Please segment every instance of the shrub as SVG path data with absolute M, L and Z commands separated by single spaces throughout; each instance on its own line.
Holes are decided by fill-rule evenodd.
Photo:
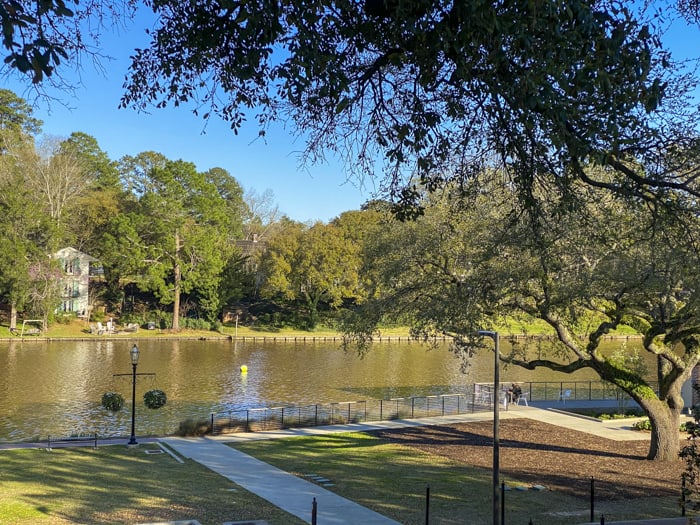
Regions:
M 165 405 L 167 401 L 167 397 L 164 391 L 157 389 L 147 391 L 144 395 L 144 403 L 147 408 L 152 409 L 156 409 L 160 408 Z
M 206 419 L 202 419 L 197 421 L 193 419 L 188 419 L 181 422 L 176 432 L 176 435 L 185 437 L 188 436 L 200 437 L 210 433 L 211 431 L 210 421 Z
M 180 318 L 180 324 L 181 328 L 197 330 L 203 330 L 207 331 L 211 329 L 211 324 L 208 320 L 200 318 Z
M 651 424 L 648 418 L 646 418 L 636 422 L 632 425 L 633 429 L 639 431 L 651 431 Z M 682 423 L 679 428 L 680 432 L 690 431 L 690 428 L 695 424 L 691 423 Z
M 132 312 L 128 313 L 120 315 L 120 323 L 123 325 L 132 324 L 136 324 L 140 326 L 145 325 L 146 321 L 143 315 L 139 313 Z
M 639 431 L 651 431 L 651 424 L 648 418 L 637 421 L 633 425 L 633 429 Z
M 74 312 L 64 312 L 60 315 L 55 315 L 55 321 L 59 324 L 68 325 L 72 322 L 77 319 L 77 314 Z
M 115 412 L 121 410 L 124 404 L 124 397 L 120 394 L 116 392 L 107 392 L 103 394 L 101 402 L 102 406 L 108 410 Z

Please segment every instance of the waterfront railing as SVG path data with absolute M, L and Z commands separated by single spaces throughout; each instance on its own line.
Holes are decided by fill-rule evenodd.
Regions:
M 386 399 L 334 402 L 299 406 L 293 405 L 240 409 L 210 414 L 211 426 L 213 434 L 261 431 L 320 426 L 455 415 L 492 410 L 494 399 L 500 404 L 504 403 L 507 391 L 515 381 L 502 383 L 497 396 L 493 396 L 493 384 L 479 383 L 468 385 L 465 392 L 436 395 L 403 397 Z M 568 401 L 617 401 L 621 406 L 626 400 L 625 394 L 617 387 L 602 381 L 517 382 L 530 403 L 553 401 L 564 404 Z

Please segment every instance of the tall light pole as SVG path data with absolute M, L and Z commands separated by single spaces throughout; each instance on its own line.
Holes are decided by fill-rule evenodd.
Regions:
M 136 445 L 137 443 L 135 435 L 135 404 L 136 382 L 136 372 L 139 356 L 139 349 L 135 343 L 130 351 L 130 355 L 132 364 L 132 402 L 131 425 L 131 436 L 128 445 Z
M 493 525 L 501 525 L 500 498 L 500 485 L 499 478 L 500 462 L 499 423 L 499 399 L 500 377 L 500 365 L 499 336 L 498 332 L 490 331 L 477 331 L 478 335 L 492 338 L 495 344 L 494 353 L 494 379 L 493 402 L 493 465 L 492 470 L 493 482 Z

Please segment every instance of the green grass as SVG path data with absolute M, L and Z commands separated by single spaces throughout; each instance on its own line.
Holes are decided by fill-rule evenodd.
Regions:
M 234 324 L 229 323 L 223 326 L 220 332 L 201 330 L 183 329 L 178 332 L 158 329 L 154 330 L 139 329 L 136 333 L 122 333 L 98 336 L 88 333 L 90 323 L 80 320 L 74 320 L 69 323 L 52 323 L 44 333 L 40 334 L 39 338 L 88 338 L 103 339 L 107 337 L 120 339 L 137 338 L 141 339 L 171 337 L 210 338 L 220 336 L 259 337 L 305 337 L 309 338 L 318 337 L 339 337 L 343 335 L 333 327 L 320 326 L 311 331 L 289 328 L 277 328 L 266 326 L 249 326 L 239 325 L 237 329 Z M 535 320 L 530 323 L 524 324 L 513 321 L 498 329 L 504 337 L 509 333 L 518 334 L 526 333 L 533 336 L 546 335 L 553 335 L 551 328 L 541 321 Z M 409 336 L 409 327 L 383 327 L 379 331 L 383 337 L 399 337 L 404 338 Z M 12 338 L 19 339 L 19 337 L 10 333 L 8 326 L 0 326 L 0 338 Z M 622 326 L 619 330 L 612 332 L 613 335 L 636 335 L 632 330 Z M 36 336 L 25 335 L 25 339 L 30 340 Z
M 263 519 L 274 525 L 297 525 L 303 522 L 239 487 L 225 478 L 187 459 L 183 465 L 167 454 L 146 454 L 145 449 L 158 449 L 155 445 L 141 445 L 137 447 L 107 446 L 96 449 L 88 448 L 55 449 L 50 452 L 43 450 L 0 450 L 0 475 L 0 525 L 25 524 L 29 525 L 81 523 L 97 525 L 105 524 L 156 522 L 195 519 L 204 525 L 219 525 L 224 522 Z
M 132 450 L 123 446 L 45 450 L 0 450 L 0 485 L 0 525 L 88 523 L 92 524 L 139 523 L 196 519 L 204 525 L 218 525 L 226 521 L 266 520 L 272 525 L 299 525 L 304 523 L 189 459 L 180 464 L 167 454 L 149 455 L 144 452 L 157 446 L 144 444 Z M 491 522 L 491 471 L 468 467 L 443 457 L 427 454 L 416 449 L 389 444 L 362 432 L 336 435 L 251 442 L 237 445 L 238 449 L 300 476 L 314 473 L 330 479 L 335 485 L 331 490 L 408 525 L 425 523 L 426 487 L 431 486 L 430 521 L 431 525 L 486 524 Z M 506 523 L 526 523 L 560 525 L 586 522 L 589 515 L 588 500 L 550 491 L 506 491 Z M 608 520 L 653 518 L 678 515 L 678 498 L 650 498 L 596 503 L 596 517 L 604 512 Z M 504 479 L 514 487 L 519 481 Z
M 492 522 L 492 477 L 490 471 L 468 467 L 443 457 L 432 455 L 416 449 L 390 444 L 361 432 L 345 434 L 251 442 L 236 444 L 235 448 L 297 475 L 304 476 L 312 473 L 330 479 L 334 485 L 330 490 L 373 509 L 406 525 L 419 525 L 425 523 L 426 487 L 430 487 L 430 523 L 434 525 L 485 524 Z M 587 522 L 590 516 L 589 498 L 578 498 L 553 491 L 506 491 L 505 502 L 505 523 L 526 524 L 532 519 L 533 524 L 564 525 Z M 596 519 L 604 512 L 608 520 L 632 519 L 677 516 L 679 512 L 677 497 L 650 497 L 643 500 L 609 501 L 596 503 Z M 517 480 L 503 479 L 507 484 L 514 487 L 519 484 Z

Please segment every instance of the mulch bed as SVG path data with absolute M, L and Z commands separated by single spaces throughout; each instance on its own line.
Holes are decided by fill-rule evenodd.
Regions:
M 595 479 L 596 498 L 615 499 L 680 495 L 680 477 L 684 467 L 682 461 L 657 462 L 645 460 L 649 445 L 648 438 L 637 441 L 615 441 L 553 425 L 524 418 L 501 420 L 499 428 L 501 481 L 536 485 L 582 497 L 590 496 L 591 476 Z M 376 431 L 372 433 L 390 442 L 420 449 L 470 466 L 492 469 L 493 423 L 486 421 L 445 426 L 423 427 Z M 681 437 L 681 447 L 686 444 L 685 438 Z

